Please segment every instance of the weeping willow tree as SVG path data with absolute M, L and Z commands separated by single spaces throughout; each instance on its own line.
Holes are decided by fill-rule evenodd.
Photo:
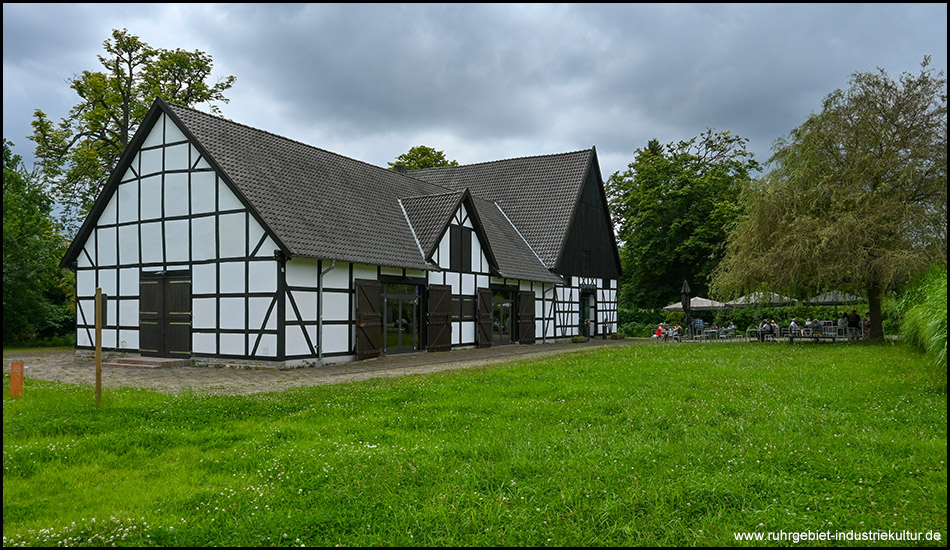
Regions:
M 881 305 L 883 294 L 936 264 L 947 265 L 947 99 L 945 74 L 929 68 L 930 59 L 926 56 L 917 75 L 904 73 L 895 81 L 883 69 L 870 73 L 854 73 L 848 90 L 836 90 L 825 98 L 821 112 L 814 114 L 773 147 L 772 171 L 743 190 L 740 200 L 744 211 L 728 235 L 725 257 L 714 273 L 712 288 L 715 295 L 722 297 L 766 289 L 806 297 L 825 290 L 842 290 L 867 296 L 871 318 L 871 338 L 883 339 Z

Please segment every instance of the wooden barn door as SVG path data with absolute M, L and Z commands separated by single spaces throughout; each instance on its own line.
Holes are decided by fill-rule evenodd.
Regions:
M 365 359 L 379 356 L 381 351 L 382 337 L 381 285 L 378 281 L 358 279 L 355 281 L 356 297 L 356 351 L 357 359 Z
M 493 304 L 493 292 L 489 289 L 478 289 L 477 300 L 476 333 L 477 347 L 491 347 L 493 338 L 492 326 Z
M 191 353 L 191 279 L 188 273 L 162 273 L 152 274 L 144 273 L 140 280 L 140 298 L 139 339 L 140 354 L 144 356 L 187 358 Z
M 452 319 L 451 287 L 444 285 L 429 285 L 428 290 L 427 340 L 428 346 L 428 351 L 451 351 Z
M 534 344 L 536 340 L 536 327 L 535 322 L 536 318 L 535 303 L 535 293 L 532 291 L 520 291 L 518 298 L 518 329 L 519 343 L 524 344 Z

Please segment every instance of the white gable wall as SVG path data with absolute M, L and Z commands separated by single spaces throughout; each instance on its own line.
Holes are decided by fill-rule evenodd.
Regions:
M 103 333 L 104 348 L 135 352 L 139 347 L 138 293 L 141 274 L 164 271 L 189 271 L 192 279 L 192 350 L 194 354 L 269 359 L 277 358 L 276 296 L 278 291 L 278 266 L 273 254 L 277 246 L 247 208 L 171 120 L 162 114 L 109 198 L 82 247 L 76 266 L 77 300 L 77 348 L 94 347 L 94 296 L 97 285 L 108 295 L 108 323 Z

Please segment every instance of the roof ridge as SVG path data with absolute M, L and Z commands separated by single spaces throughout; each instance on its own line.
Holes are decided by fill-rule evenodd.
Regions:
M 422 195 L 416 195 L 405 197 L 400 197 L 399 201 L 400 200 L 410 200 L 423 198 L 436 197 L 446 196 L 451 195 L 458 195 L 464 193 L 464 191 L 454 191 L 450 190 L 443 193 L 434 193 Z M 423 179 L 418 181 L 424 181 Z
M 493 164 L 510 161 L 529 159 L 536 159 L 563 156 L 576 155 L 582 153 L 590 153 L 595 147 L 567 152 L 534 155 L 528 155 L 480 162 L 468 164 L 461 164 L 454 166 L 446 166 L 425 168 L 410 170 L 407 173 L 417 172 L 467 167 L 471 167 L 489 164 Z

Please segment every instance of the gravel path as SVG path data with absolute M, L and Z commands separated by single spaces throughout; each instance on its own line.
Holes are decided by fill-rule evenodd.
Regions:
M 147 369 L 115 367 L 102 367 L 103 388 L 134 387 L 166 393 L 196 392 L 219 394 L 247 394 L 284 390 L 297 387 L 324 385 L 376 378 L 436 372 L 476 367 L 521 359 L 580 352 L 592 348 L 607 346 L 637 344 L 642 340 L 628 339 L 624 340 L 597 340 L 576 344 L 565 343 L 524 346 L 513 345 L 486 349 L 463 349 L 442 353 L 417 353 L 398 355 L 363 361 L 324 366 L 293 369 L 269 369 L 202 367 L 182 367 Z M 3 350 L 3 373 L 9 373 L 12 361 L 24 361 L 24 379 L 36 379 L 92 386 L 95 382 L 95 363 L 91 361 L 78 361 L 73 350 Z

